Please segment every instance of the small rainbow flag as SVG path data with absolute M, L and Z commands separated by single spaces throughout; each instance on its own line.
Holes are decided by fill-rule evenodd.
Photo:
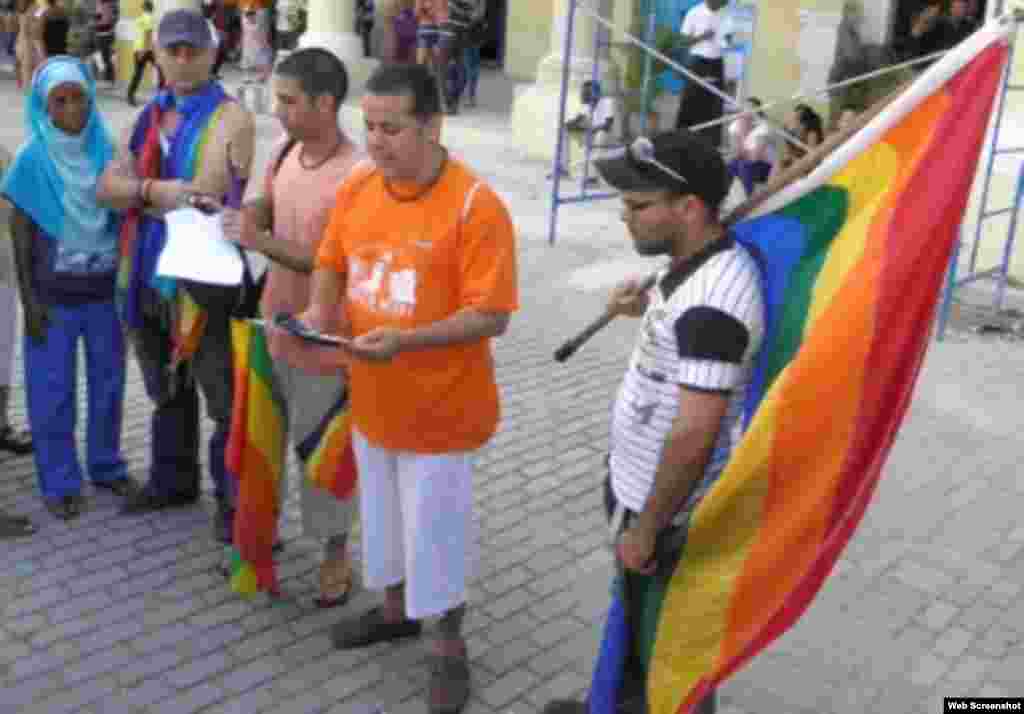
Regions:
M 339 500 L 349 500 L 354 494 L 357 481 L 355 458 L 351 437 L 351 423 L 347 390 L 322 419 L 314 431 L 299 441 L 295 451 L 305 467 L 306 477 L 314 484 L 327 491 Z
M 689 714 L 716 686 L 787 630 L 810 604 L 862 518 L 909 402 L 929 339 L 935 309 L 967 201 L 1008 53 L 1010 23 L 992 22 L 924 73 L 898 98 L 808 175 L 762 205 L 756 216 L 735 226 L 736 237 L 761 258 L 767 307 L 766 339 L 757 367 L 756 392 L 748 406 L 749 427 L 724 471 L 691 516 L 681 557 L 654 611 L 654 646 L 647 663 L 646 695 L 650 714 Z M 590 695 L 590 714 L 614 714 L 633 636 L 620 589 L 613 597 Z

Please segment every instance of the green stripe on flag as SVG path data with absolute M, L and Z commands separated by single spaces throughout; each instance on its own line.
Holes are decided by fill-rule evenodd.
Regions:
M 847 190 L 826 185 L 815 190 L 780 211 L 780 215 L 799 221 L 806 230 L 804 255 L 790 275 L 783 307 L 779 319 L 779 327 L 768 362 L 766 383 L 771 384 L 794 356 L 802 343 L 804 335 L 804 330 L 815 283 L 831 247 L 831 243 L 847 219 L 849 200 Z

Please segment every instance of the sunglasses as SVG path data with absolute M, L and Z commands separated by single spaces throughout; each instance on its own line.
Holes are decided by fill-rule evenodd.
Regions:
M 688 180 L 680 174 L 659 161 L 655 156 L 655 151 L 653 143 L 648 137 L 638 137 L 625 148 L 625 152 L 629 159 L 635 163 L 651 165 L 672 178 L 684 184 L 688 184 Z

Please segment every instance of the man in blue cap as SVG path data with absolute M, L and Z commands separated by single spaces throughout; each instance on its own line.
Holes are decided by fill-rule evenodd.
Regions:
M 209 444 L 208 462 L 218 504 L 214 533 L 222 542 L 230 542 L 233 516 L 232 493 L 224 460 L 232 408 L 233 373 L 229 321 L 241 298 L 239 288 L 204 285 L 155 275 L 155 267 L 166 238 L 165 213 L 187 204 L 197 193 L 220 203 L 243 193 L 252 158 L 254 133 L 253 117 L 210 78 L 216 50 L 207 20 L 197 10 L 177 9 L 164 14 L 156 33 L 156 58 L 167 84 L 144 108 L 122 140 L 119 156 L 104 173 L 98 188 L 99 200 L 125 213 L 118 306 L 133 343 L 149 396 L 153 401 L 150 480 L 124 507 L 125 513 L 139 513 L 195 503 L 199 494 L 199 405 L 197 385 L 203 391 L 209 415 L 215 425 Z

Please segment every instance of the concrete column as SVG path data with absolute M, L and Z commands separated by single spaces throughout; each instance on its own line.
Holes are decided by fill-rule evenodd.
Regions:
M 538 64 L 535 83 L 521 91 L 514 101 L 512 113 L 512 128 L 517 144 L 532 158 L 549 159 L 553 156 L 557 139 L 557 125 L 563 65 L 568 64 L 570 74 L 567 101 L 567 113 L 569 117 L 580 111 L 580 85 L 594 76 L 594 56 L 596 32 L 602 26 L 580 10 L 576 11 L 573 21 L 572 45 L 568 57 L 565 53 L 569 11 L 571 0 L 555 0 L 549 52 Z M 604 45 L 599 53 L 597 77 L 605 94 L 618 92 L 620 72 L 609 58 L 608 48 Z M 611 0 L 586 0 L 587 6 L 596 8 L 603 18 L 611 18 Z
M 321 47 L 329 50 L 339 57 L 345 64 L 349 75 L 350 85 L 350 92 L 354 94 L 362 91 L 362 87 L 377 61 L 362 57 L 362 42 L 355 30 L 355 0 L 308 0 L 307 29 L 298 42 L 300 47 Z

